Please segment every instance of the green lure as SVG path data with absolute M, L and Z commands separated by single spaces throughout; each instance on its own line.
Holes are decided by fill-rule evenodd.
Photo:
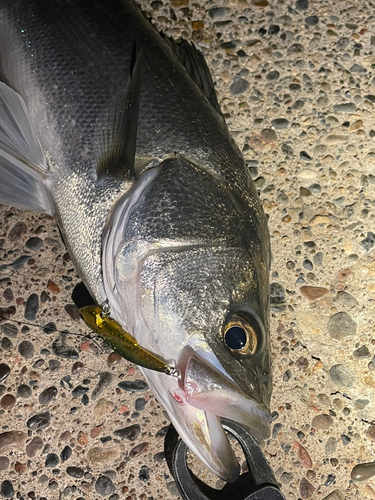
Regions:
M 80 313 L 84 321 L 90 328 L 107 342 L 121 356 L 135 364 L 154 371 L 163 372 L 169 375 L 174 375 L 176 370 L 167 364 L 166 360 L 140 346 L 134 337 L 124 330 L 120 324 L 115 320 L 107 315 L 100 306 L 95 305 L 91 305 L 80 308 Z

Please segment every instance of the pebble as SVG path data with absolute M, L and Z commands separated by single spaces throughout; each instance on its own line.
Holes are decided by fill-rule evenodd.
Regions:
M 75 375 L 81 372 L 84 367 L 84 364 L 82 363 L 83 362 L 77 361 L 73 363 L 71 370 L 72 375 Z
M 61 364 L 58 360 L 52 359 L 48 362 L 51 372 L 55 372 L 59 370 L 61 366 Z
M 307 26 L 312 27 L 316 26 L 318 24 L 319 20 L 318 16 L 314 15 L 313 15 L 305 18 L 305 22 Z
M 323 258 L 324 256 L 322 252 L 317 252 L 313 257 L 313 261 L 316 266 L 322 266 L 323 262 Z
M 357 300 L 350 293 L 343 291 L 339 291 L 336 296 L 334 300 L 340 304 L 341 305 L 347 307 L 352 307 L 359 306 L 359 304 Z
M 114 431 L 114 435 L 122 439 L 127 439 L 130 441 L 135 441 L 139 435 L 141 430 L 140 426 L 137 424 L 133 424 L 133 425 L 120 429 Z
M 113 402 L 102 398 L 96 403 L 94 411 L 95 411 L 95 415 L 99 418 L 112 411 L 114 405 Z
M 299 488 L 300 494 L 302 499 L 310 499 L 312 496 L 315 490 L 314 486 L 305 478 L 303 477 L 300 482 Z
M 234 76 L 233 82 L 230 86 L 229 89 L 232 95 L 238 95 L 243 93 L 247 91 L 250 87 L 250 86 L 249 82 L 242 78 L 238 76 Z
M 37 313 L 39 309 L 39 299 L 38 295 L 34 293 L 29 296 L 26 303 L 25 311 L 24 316 L 26 320 L 31 321 L 35 321 Z
M 134 447 L 129 453 L 129 456 L 131 459 L 137 457 L 142 454 L 148 451 L 149 447 L 149 443 L 147 442 L 143 442 Z
M 333 455 L 335 452 L 337 448 L 337 441 L 335 437 L 329 437 L 325 445 L 325 450 L 328 456 L 329 455 Z
M 284 118 L 278 118 L 271 121 L 271 123 L 272 127 L 276 130 L 281 130 L 285 129 L 289 127 L 289 120 L 288 120 Z
M 22 357 L 24 357 L 26 359 L 30 359 L 33 357 L 34 353 L 34 347 L 32 343 L 30 341 L 26 340 L 24 341 L 23 341 L 19 344 L 18 351 Z
M 137 379 L 133 381 L 124 381 L 119 383 L 118 386 L 121 389 L 130 392 L 140 392 L 148 390 L 148 385 L 145 381 L 140 379 Z
M 161 438 L 165 437 L 169 429 L 169 425 L 165 425 L 167 426 L 164 426 L 156 432 L 155 437 L 160 438 Z
M 367 481 L 371 478 L 375 476 L 375 462 L 368 462 L 370 463 L 365 463 L 357 465 L 352 469 L 351 474 L 351 479 L 355 482 L 362 482 Z
M 375 234 L 371 232 L 367 232 L 367 237 L 361 241 L 361 244 L 367 254 L 369 252 L 374 248 L 375 242 Z
M 30 386 L 25 384 L 21 384 L 17 389 L 17 396 L 23 398 L 29 398 L 31 395 L 32 394 L 32 390 Z
M 25 245 L 28 250 L 35 251 L 39 250 L 42 246 L 43 245 L 43 241 L 41 238 L 37 237 L 31 237 L 26 241 Z
M 353 73 L 363 73 L 361 74 L 367 73 L 367 70 L 361 66 L 356 63 L 351 66 L 350 71 Z
M 303 267 L 308 270 L 311 271 L 313 270 L 313 265 L 311 261 L 307 259 L 306 258 L 303 262 Z
M 118 457 L 119 453 L 117 449 L 107 449 L 96 447 L 92 447 L 88 452 L 87 457 L 90 463 L 95 466 L 99 466 L 105 464 L 113 464 Z
M 99 374 L 99 380 L 97 385 L 94 389 L 91 396 L 92 399 L 95 400 L 101 395 L 105 388 L 106 388 L 110 385 L 114 378 L 114 376 L 109 372 L 102 372 L 100 373 Z
M 149 481 L 150 478 L 149 469 L 145 464 L 144 466 L 142 466 L 139 472 L 138 477 L 140 481 L 145 482 Z
M 370 358 L 371 356 L 371 354 L 367 346 L 361 346 L 360 348 L 356 349 L 353 353 L 353 357 L 357 359 L 363 359 Z
M 332 382 L 338 386 L 346 388 L 352 387 L 355 381 L 355 376 L 353 372 L 347 367 L 341 364 L 336 364 L 330 368 L 329 372 L 330 376 Z
M 49 403 L 50 401 L 56 397 L 58 391 L 56 387 L 55 386 L 51 386 L 40 393 L 39 398 L 39 402 L 41 405 L 45 405 Z
M 175 481 L 171 481 L 166 484 L 167 489 L 173 496 L 180 497 L 180 493 L 176 483 Z
M 106 476 L 102 475 L 97 480 L 95 484 L 95 490 L 99 495 L 103 496 L 107 496 L 115 492 L 115 486 L 111 480 L 111 479 Z
M 10 368 L 7 364 L 3 363 L 0 363 L 0 383 L 4 382 L 6 380 L 10 373 Z
M 9 288 L 8 288 L 4 290 L 3 295 L 4 299 L 8 302 L 12 302 L 14 300 L 14 296 L 13 291 Z
M 38 414 L 37 414 L 27 420 L 27 426 L 30 430 L 34 430 L 43 429 L 49 426 L 51 417 L 50 413 L 48 412 L 49 411 Z
M 82 395 L 87 393 L 89 391 L 89 387 L 85 387 L 85 386 L 80 385 L 76 387 L 75 387 L 72 392 L 72 397 L 75 398 L 81 397 Z
M 271 310 L 275 312 L 283 311 L 282 310 L 286 308 L 284 307 L 286 306 L 285 301 L 285 290 L 283 286 L 281 284 L 274 282 L 275 283 L 270 283 L 270 300 Z
M 8 240 L 12 242 L 17 241 L 27 233 L 28 229 L 27 225 L 23 222 L 17 222 L 9 232 L 8 235 Z
M 314 417 L 311 424 L 313 428 L 318 429 L 328 429 L 333 423 L 333 419 L 330 415 L 326 414 L 322 414 Z
M 366 433 L 365 433 L 367 437 L 370 441 L 375 442 L 375 425 L 370 425 L 366 431 Z
M 74 304 L 66 304 L 64 308 L 65 310 L 72 319 L 77 322 L 81 321 L 81 317 L 80 315 L 79 308 Z
M 153 460 L 158 463 L 164 463 L 166 460 L 165 453 L 163 452 L 158 452 L 153 456 Z
M 18 329 L 16 325 L 14 324 L 9 323 L 5 323 L 1 325 L 1 333 L 7 337 L 16 338 L 18 334 Z
M 1 348 L 5 351 L 10 351 L 13 349 L 13 345 L 11 341 L 8 337 L 4 337 L 1 341 Z
M 311 161 L 312 159 L 310 155 L 306 152 L 305 151 L 301 151 L 300 154 L 300 158 L 305 161 Z
M 309 300 L 312 301 L 319 299 L 327 295 L 329 295 L 329 291 L 327 288 L 323 287 L 317 287 L 304 285 L 300 287 L 300 290 L 301 294 Z
M 46 458 L 45 463 L 45 467 L 56 467 L 60 461 L 58 455 L 54 453 L 49 453 Z
M 8 457 L 2 456 L 0 458 L 0 471 L 6 470 L 8 467 L 10 463 L 10 459 Z
M 112 352 L 112 353 L 108 355 L 107 362 L 110 365 L 115 365 L 119 362 L 121 361 L 122 357 L 116 352 Z
M 356 112 L 357 108 L 357 107 L 354 103 L 346 102 L 347 103 L 337 104 L 339 105 L 334 105 L 333 108 L 334 113 L 352 113 Z
M 78 359 L 79 355 L 77 351 L 72 347 L 68 346 L 64 338 L 56 339 L 52 344 L 52 350 L 56 356 L 67 359 Z
M 60 289 L 58 285 L 54 282 L 51 280 L 49 280 L 47 284 L 47 287 L 51 292 L 55 294 L 59 294 L 60 293 Z
M 21 448 L 26 440 L 27 434 L 21 431 L 7 431 L 0 434 L 0 453 L 6 451 L 11 448 Z
M 84 471 L 81 467 L 71 466 L 66 469 L 68 475 L 73 477 L 76 478 L 82 478 L 84 475 Z
M 228 17 L 231 15 L 232 11 L 230 8 L 226 7 L 213 7 L 208 10 L 209 17 L 213 19 L 220 19 L 224 17 Z
M 307 469 L 311 469 L 312 467 L 312 461 L 310 456 L 306 449 L 300 443 L 296 442 L 295 441 L 294 446 L 297 446 L 298 450 L 298 457 L 302 465 L 303 466 Z
M 139 412 L 140 411 L 141 411 L 145 408 L 147 401 L 143 398 L 137 398 L 135 402 L 135 410 Z
M 7 394 L 3 396 L 0 401 L 0 405 L 2 409 L 7 410 L 11 409 L 15 404 L 16 402 L 16 398 L 11 394 Z
M 348 436 L 344 434 L 341 434 L 341 439 L 344 446 L 348 445 L 351 441 L 351 438 Z
M 309 7 L 309 0 L 297 0 L 295 5 L 298 10 L 303 11 L 307 10 Z
M 331 337 L 337 340 L 341 340 L 349 336 L 354 336 L 357 332 L 357 324 L 351 317 L 348 313 L 344 312 L 340 312 L 331 316 L 328 322 L 327 328 L 329 333 Z
M 10 319 L 11 317 L 15 315 L 16 311 L 16 310 L 15 306 L 10 306 L 5 308 L 1 307 L 0 308 L 0 322 L 6 320 Z
M 14 489 L 12 484 L 11 481 L 7 480 L 6 480 L 2 482 L 0 488 L 0 495 L 4 498 L 9 498 L 9 499 L 14 497 Z
M 56 323 L 50 322 L 43 327 L 43 332 L 47 334 L 50 334 L 56 331 L 57 329 L 57 328 L 55 324 Z
M 40 436 L 35 436 L 30 443 L 27 444 L 26 449 L 26 453 L 29 458 L 34 458 L 37 453 L 43 449 L 43 441 Z
M 66 445 L 61 452 L 60 457 L 61 461 L 63 461 L 63 462 L 69 459 L 72 453 L 72 448 L 68 445 Z
M 340 490 L 336 489 L 333 491 L 328 495 L 321 500 L 345 500 L 344 497 L 343 493 Z

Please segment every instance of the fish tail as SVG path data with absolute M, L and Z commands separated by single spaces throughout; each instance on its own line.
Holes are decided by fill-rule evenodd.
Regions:
M 53 207 L 48 188 L 48 182 L 49 166 L 42 147 L 35 133 L 25 104 L 21 96 L 5 84 L 0 81 L 0 203 L 13 206 L 22 209 L 53 215 Z

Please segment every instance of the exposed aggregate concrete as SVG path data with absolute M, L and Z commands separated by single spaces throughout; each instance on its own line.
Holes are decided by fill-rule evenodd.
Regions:
M 375 108 L 375 5 L 369 1 L 359 2 L 240 0 L 235 1 L 143 0 L 142 7 L 160 30 L 170 37 L 191 39 L 204 54 L 217 87 L 220 105 L 228 125 L 246 159 L 268 215 L 273 255 L 271 282 L 273 366 L 274 381 L 272 434 L 263 449 L 287 499 L 351 500 L 357 498 L 375 499 L 375 424 L 375 356 L 374 321 L 375 297 Z M 68 499 L 173 499 L 178 494 L 162 453 L 168 418 L 134 366 L 116 356 L 99 341 L 90 340 L 69 295 L 79 280 L 52 218 L 0 206 L 0 424 L 0 494 L 3 498 Z M 208 471 L 201 471 L 203 479 L 221 485 Z

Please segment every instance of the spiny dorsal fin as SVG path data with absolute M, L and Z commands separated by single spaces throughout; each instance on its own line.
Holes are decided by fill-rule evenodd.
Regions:
M 113 104 L 108 111 L 103 123 L 103 119 L 98 129 L 98 137 L 96 142 L 97 156 L 97 172 L 98 178 L 105 177 L 111 177 L 122 178 L 130 180 L 136 178 L 134 166 L 138 123 L 142 65 L 143 59 L 143 48 L 137 54 L 134 46 L 130 73 L 128 82 L 124 90 L 120 90 L 114 97 Z
M 210 72 L 202 52 L 200 51 L 192 44 L 183 39 L 179 42 L 167 37 L 163 37 L 167 42 L 177 57 L 179 61 L 185 68 L 192 79 L 199 87 L 216 111 L 222 116 L 216 93 Z

